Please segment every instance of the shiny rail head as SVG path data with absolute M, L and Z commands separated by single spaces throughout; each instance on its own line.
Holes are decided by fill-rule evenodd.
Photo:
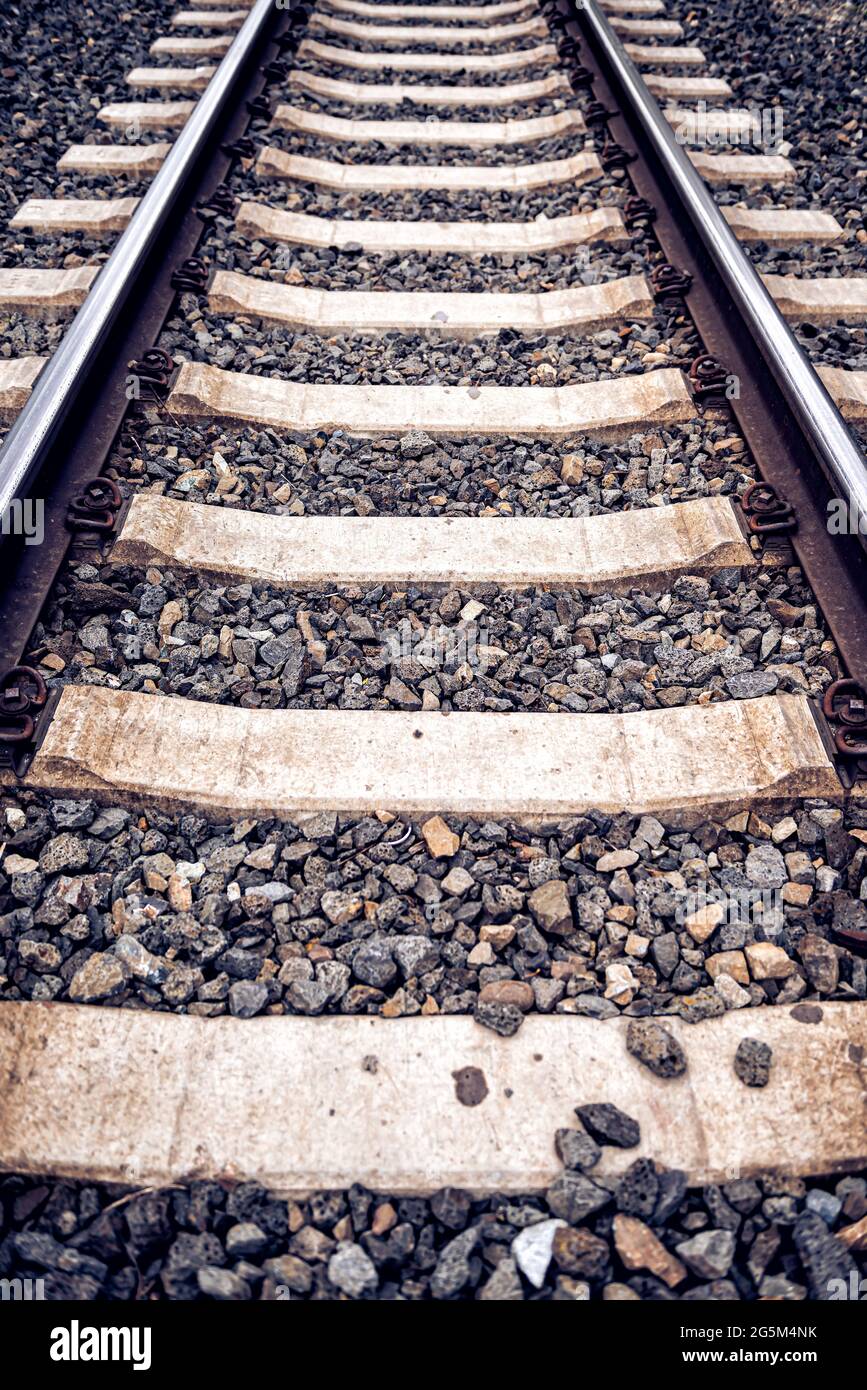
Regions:
M 155 244 L 178 203 L 188 179 L 215 134 L 237 86 L 279 15 L 272 0 L 257 0 L 230 49 L 218 68 L 99 274 L 87 298 L 53 356 L 41 372 L 28 400 L 15 420 L 0 451 L 0 517 L 15 502 L 27 496 L 58 437 L 60 429 L 83 390 L 91 370 Z M 286 0 L 285 8 L 297 8 L 292 0 Z
M 735 303 L 815 457 L 823 469 L 836 495 L 845 503 L 851 515 L 867 516 L 867 459 L 856 442 L 820 376 L 808 360 L 684 149 L 679 145 L 653 94 L 596 0 L 570 0 L 576 19 L 599 47 L 690 218 L 703 246 Z

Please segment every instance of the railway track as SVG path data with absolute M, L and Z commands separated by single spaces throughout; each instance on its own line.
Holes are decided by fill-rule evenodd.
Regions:
M 867 908 L 865 561 L 857 521 L 867 505 L 865 372 L 823 362 L 820 334 L 866 323 L 867 276 L 832 271 L 856 221 L 788 197 L 798 171 L 760 124 L 661 0 L 412 6 L 332 0 L 307 9 L 203 2 L 178 13 L 127 78 L 131 99 L 102 106 L 93 137 L 59 158 L 57 197 L 28 197 L 11 219 L 22 262 L 0 269 L 0 311 L 37 325 L 70 321 L 55 350 L 0 357 L 0 482 L 8 576 L 0 597 L 3 815 L 0 1154 L 6 1217 L 0 1276 L 46 1271 L 51 1298 L 261 1297 L 825 1299 L 862 1268 L 867 1241 L 865 1088 Z M 73 237 L 79 264 L 46 266 L 43 239 Z M 761 269 L 777 250 L 794 266 L 805 247 L 807 274 Z

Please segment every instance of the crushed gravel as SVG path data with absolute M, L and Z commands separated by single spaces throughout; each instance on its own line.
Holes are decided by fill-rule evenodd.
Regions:
M 329 7 L 322 8 L 321 14 L 362 26 L 399 26 L 408 30 L 418 26 L 425 27 L 433 25 L 438 28 L 466 29 L 467 20 L 445 19 L 439 15 L 431 16 L 424 5 L 418 5 L 418 14 L 407 14 L 397 18 L 335 12 Z M 533 0 L 529 0 L 524 10 L 507 16 L 490 16 L 472 14 L 472 28 L 502 27 L 538 18 L 539 11 Z M 312 38 L 331 41 L 331 32 L 312 23 L 305 31 Z M 537 42 L 545 41 L 543 35 L 535 37 Z M 474 51 L 479 52 L 481 45 L 474 45 Z M 502 49 L 498 46 L 497 51 L 505 51 L 505 44 Z M 346 36 L 340 41 L 346 45 Z
M 637 1158 L 620 1178 L 603 1177 L 595 1170 L 601 1151 L 579 1120 L 556 1133 L 556 1150 L 565 1168 L 544 1193 L 476 1198 L 459 1188 L 443 1188 L 428 1198 L 391 1196 L 354 1185 L 346 1192 L 326 1191 L 291 1201 L 248 1181 L 230 1187 L 202 1180 L 158 1190 L 11 1175 L 0 1179 L 0 1276 L 39 1281 L 46 1300 L 387 1301 L 724 1301 L 832 1299 L 843 1297 L 867 1268 L 863 1237 L 867 1215 L 867 1180 L 862 1172 L 818 1181 L 777 1174 L 746 1178 L 736 1175 L 719 1185 L 688 1189 L 686 1173 Z M 581 1114 L 615 1107 L 576 1107 Z M 639 1127 L 616 1111 L 621 1126 Z
M 54 352 L 63 336 L 69 323 L 69 316 L 52 321 L 41 321 L 16 312 L 9 314 L 0 314 L 0 336 L 2 340 L 0 356 L 11 358 L 32 354 L 49 355 Z
M 685 833 L 650 817 L 589 815 L 534 829 L 458 819 L 406 825 L 385 815 L 219 823 L 19 792 L 0 801 L 0 1000 L 54 1000 L 201 1015 L 473 1013 L 482 1025 L 513 1032 L 528 1011 L 697 1021 L 733 1009 L 867 998 L 866 948 L 839 933 L 867 933 L 867 814 L 807 801 L 785 814 L 738 816 Z M 423 1200 L 353 1189 L 288 1202 L 252 1184 L 191 1183 L 160 1192 L 15 1175 L 0 1177 L 0 1276 L 42 1279 L 47 1299 L 724 1300 L 829 1298 L 829 1281 L 865 1273 L 866 1174 L 810 1182 L 778 1175 L 686 1191 L 685 1176 L 639 1159 L 619 1181 L 592 1176 L 600 1141 L 630 1142 L 630 1117 L 592 1117 L 581 1107 L 586 1126 L 558 1132 L 555 1146 L 567 1168 L 546 1193 L 478 1200 L 451 1188 Z M 735 571 L 623 597 L 476 589 L 483 613 L 462 617 L 471 594 L 340 588 L 327 594 L 208 584 L 167 571 L 124 571 L 108 563 L 66 567 L 35 634 L 31 656 L 54 684 L 91 683 L 250 707 L 593 711 L 655 708 L 793 689 L 817 694 L 840 671 L 835 651 L 797 567 L 764 568 L 747 587 Z M 295 439 L 267 430 L 181 427 L 154 412 L 130 425 L 112 464 L 127 493 L 142 487 L 197 502 L 285 514 L 584 515 L 741 490 L 754 475 L 742 441 L 722 414 L 604 448 L 581 438 L 532 447 L 513 441 L 348 440 L 340 431 Z M 750 193 L 750 206 L 815 206 L 835 213 L 849 230 L 840 248 L 749 251 L 763 272 L 864 273 L 862 6 L 807 0 L 801 6 L 669 5 L 742 102 L 783 102 L 797 185 Z M 61 12 L 9 11 L 0 32 L 21 62 L 0 71 L 13 96 L 0 121 L 3 208 L 0 265 L 98 264 L 112 242 L 9 234 L 4 222 L 26 197 L 139 195 L 148 187 L 101 176 L 56 176 L 55 161 L 70 142 L 112 139 L 92 126 L 99 104 L 134 98 L 123 82 L 175 6 L 102 15 L 74 2 Z M 329 339 L 213 318 L 185 295 L 160 341 L 175 355 L 294 380 L 554 384 L 681 364 L 696 353 L 689 324 L 659 310 L 652 323 L 589 336 L 436 343 L 429 335 Z M 462 257 L 372 257 L 242 244 L 222 218 L 203 245 L 211 262 L 294 283 L 343 288 L 541 289 L 592 283 L 645 268 L 653 250 L 644 236 L 622 250 L 472 262 Z M 620 174 L 585 188 L 512 195 L 350 195 L 260 181 L 236 163 L 232 191 L 321 216 L 517 220 L 570 214 L 629 194 Z M 436 163 L 458 154 L 286 140 L 257 123 L 256 138 L 329 159 Z M 814 361 L 867 367 L 864 329 L 797 327 Z M 10 316 L 0 323 L 4 355 L 53 351 L 64 328 Z M 583 136 L 515 150 L 463 152 L 465 163 L 512 163 L 575 154 Z M 762 1086 L 774 1061 L 744 1039 L 737 1070 L 744 1085 Z M 471 78 L 497 84 L 549 75 L 542 66 Z M 393 73 L 400 83 L 460 83 L 462 74 Z M 335 114 L 394 118 L 406 112 L 325 104 Z M 346 73 L 353 81 L 388 81 L 389 69 Z M 425 645 L 433 632 L 446 646 L 431 666 Z M 528 115 L 467 109 L 462 120 Z M 721 203 L 743 196 L 735 186 L 715 190 Z
M 134 570 L 110 564 L 78 566 L 58 584 L 49 610 L 35 630 L 30 657 L 43 666 L 50 684 L 87 683 L 256 707 L 600 712 L 650 709 L 787 691 L 818 695 L 841 668 L 798 569 L 765 571 L 744 581 L 736 569 L 719 572 L 710 580 L 688 575 L 661 592 L 585 598 L 574 592 L 542 589 L 502 590 L 491 584 L 426 597 L 410 585 L 280 592 L 261 584 L 217 585 L 162 569 Z
M 608 444 L 578 436 L 538 443 L 480 436 L 467 441 L 389 436 L 368 439 L 349 437 L 342 431 L 292 437 L 267 428 L 179 425 L 149 409 L 140 421 L 131 423 L 110 464 L 121 483 L 162 491 L 167 495 L 270 511 L 288 505 L 291 514 L 491 515 L 589 515 L 710 495 L 739 493 L 755 475 L 743 442 L 722 413 L 713 411 L 685 426 L 634 435 L 623 444 Z M 561 475 L 566 463 L 575 482 L 565 483 Z
M 215 825 L 196 815 L 137 814 L 85 800 L 49 799 L 27 791 L 2 798 L 6 846 L 0 869 L 1 997 L 153 1008 L 205 1016 L 335 1012 L 398 1015 L 474 1012 L 480 1022 L 498 1026 L 483 1010 L 507 1004 L 516 1015 L 511 1032 L 528 1010 L 606 1017 L 678 1014 L 691 1022 L 759 1004 L 867 997 L 867 961 L 837 938 L 836 932 L 867 927 L 867 815 L 808 802 L 790 815 L 743 815 L 688 831 L 669 830 L 655 817 L 588 815 L 530 830 L 506 823 L 434 818 L 418 826 L 383 814 L 348 818 L 322 812 L 291 823 L 267 820 Z
M 57 267 L 82 263 L 66 256 L 83 256 L 92 264 L 91 252 L 103 252 L 110 240 L 89 248 L 75 233 L 61 239 L 11 232 L 6 223 L 28 197 L 115 196 L 116 181 L 87 182 L 88 193 L 81 177 L 60 179 L 55 163 L 70 145 L 94 139 L 96 111 L 105 103 L 135 99 L 124 78 L 131 68 L 146 62 L 149 42 L 168 29 L 168 19 L 177 7 L 169 0 L 142 5 L 135 0 L 107 11 L 80 0 L 68 0 L 61 6 L 26 3 L 7 6 L 0 15 L 0 47 L 6 56 L 0 74 L 3 91 L 0 119 L 0 266 L 41 265 Z M 124 185 L 125 195 L 143 191 Z
M 439 43 L 417 42 L 408 45 L 404 48 L 393 44 L 383 45 L 380 41 L 349 37 L 314 26 L 305 31 L 306 36 L 319 42 L 351 54 L 356 52 L 395 54 L 402 51 L 424 54 L 441 54 L 445 52 L 456 55 L 481 56 L 486 52 L 485 46 L 475 42 L 450 45 L 446 51 Z M 498 43 L 495 50 L 499 54 L 514 53 L 528 49 L 535 48 L 548 41 L 541 35 L 533 34 Z M 389 71 L 387 57 L 382 70 Z M 544 67 L 550 72 L 550 65 L 539 64 Z M 523 68 L 513 71 L 525 72 Z
M 522 166 L 564 159 L 597 148 L 593 137 L 577 131 L 523 145 L 497 145 L 485 147 L 462 145 L 385 145 L 375 141 L 346 142 L 306 135 L 294 130 L 275 129 L 268 132 L 268 146 L 282 149 L 291 154 L 343 165 L 364 164 L 380 166 L 408 164 L 430 166 L 442 165 L 484 167 Z
M 360 68 L 338 65 L 330 60 L 321 62 L 312 56 L 298 53 L 292 66 L 326 77 L 359 82 L 393 82 L 400 85 L 428 85 L 449 86 L 457 85 L 496 86 L 541 80 L 550 75 L 554 69 L 550 63 L 542 62 L 528 64 L 510 70 L 469 72 L 465 69 L 437 72 L 429 70 L 398 70 L 388 67 L 387 62 L 378 68 Z M 346 47 L 335 42 L 337 35 L 314 34 L 308 36 L 332 47 Z M 537 39 L 527 46 L 532 47 L 542 41 Z M 426 51 L 419 46 L 414 46 L 414 51 Z M 428 47 L 427 51 L 437 51 Z M 353 50 L 360 46 L 353 45 Z
M 317 333 L 270 325 L 257 328 L 248 316 L 226 316 L 202 311 L 191 303 L 186 320 L 174 315 L 158 342 L 175 360 L 206 360 L 227 369 L 278 378 L 330 384 L 407 384 L 540 386 L 587 382 L 675 366 L 686 372 L 701 349 L 695 330 L 675 314 L 658 309 L 650 321 L 635 322 L 589 335 L 522 333 L 508 327 L 491 336 L 467 341 L 440 335 L 435 325 L 423 333 L 334 334 L 326 338 Z M 580 273 L 579 283 L 599 283 L 609 278 L 597 270 Z
M 79 871 L 117 853 L 120 874 L 66 938 L 69 911 L 42 903 L 57 882 L 39 866 L 44 848 L 58 838 L 57 807 L 33 801 L 6 849 L 36 847 L 36 866 L 11 875 L 5 926 L 12 945 L 11 996 L 64 998 L 91 953 L 116 949 L 115 936 L 136 935 L 96 910 L 128 896 L 166 895 L 153 914 L 144 906 L 145 948 L 156 959 L 184 958 L 186 930 L 196 939 L 183 974 L 148 965 L 139 979 L 127 960 L 119 1004 L 134 996 L 147 1005 L 221 1012 L 232 1005 L 226 951 L 252 952 L 266 988 L 259 1007 L 294 1009 L 302 999 L 345 1008 L 356 957 L 370 936 L 393 929 L 437 941 L 429 981 L 388 992 L 357 976 L 353 1007 L 412 1013 L 426 1005 L 460 1012 L 504 1002 L 479 990 L 518 979 L 529 1007 L 564 1009 L 586 994 L 591 1011 L 671 1012 L 699 990 L 691 1015 L 819 989 L 797 949 L 804 934 L 825 940 L 840 912 L 860 922 L 863 849 L 856 834 L 824 864 L 803 852 L 788 865 L 773 837 L 790 853 L 838 828 L 839 812 L 802 810 L 786 834 L 759 821 L 708 830 L 703 875 L 749 888 L 750 836 L 769 843 L 754 861 L 779 895 L 763 922 L 725 923 L 713 947 L 682 933 L 653 930 L 655 909 L 598 863 L 629 848 L 614 875 L 670 851 L 640 839 L 638 824 L 596 819 L 553 828 L 550 843 L 510 828 L 458 826 L 457 887 L 439 884 L 450 872 L 417 841 L 369 855 L 390 832 L 379 822 L 337 824 L 296 859 L 291 848 L 309 831 L 274 824 L 215 828 L 193 819 L 149 818 L 141 834 L 129 817 L 104 824 L 93 806 L 80 811 L 85 849 L 55 872 Z M 66 570 L 34 638 L 33 656 L 59 685 L 71 680 L 262 707 L 297 707 L 596 710 L 639 709 L 797 689 L 817 694 L 839 671 L 836 654 L 796 567 L 762 569 L 749 592 L 735 573 L 679 581 L 669 592 L 589 599 L 561 593 L 484 593 L 484 632 L 459 619 L 468 593 L 431 600 L 414 592 L 340 590 L 326 595 L 200 584 L 172 573 L 119 571 L 110 564 Z M 583 515 L 719 493 L 737 495 L 754 475 L 742 441 L 721 413 L 605 448 L 577 438 L 541 447 L 506 440 L 348 439 L 340 431 L 292 440 L 269 430 L 180 427 L 154 410 L 131 424 L 113 465 L 126 490 L 146 488 L 195 501 L 280 513 Z M 476 381 L 546 385 L 687 362 L 697 345 L 686 319 L 658 310 L 653 323 L 576 340 L 520 339 L 508 333 L 483 344 L 436 343 L 423 336 L 329 340 L 204 316 L 195 297 L 183 296 L 161 342 L 171 351 L 223 366 L 312 381 Z M 361 258 L 251 247 L 257 270 L 298 282 L 338 264 L 364 284 Z M 785 974 L 758 978 L 748 956 L 735 963 L 744 984 L 713 986 L 704 960 L 756 943 L 780 940 Z M 542 284 L 546 271 L 604 279 L 645 254 L 644 239 L 629 252 L 605 252 L 606 260 L 534 256 L 520 284 Z M 525 912 L 531 893 L 548 881 L 565 883 L 576 949 L 543 940 L 546 901 Z M 864 963 L 846 951 L 815 946 L 831 997 L 864 997 Z M 595 205 L 599 190 L 509 198 L 511 216 L 556 215 Z M 383 286 L 449 272 L 454 259 L 382 257 Z M 368 210 L 364 198 L 285 190 L 285 204 L 331 216 Z M 338 924 L 322 909 L 321 891 L 359 882 L 372 906 Z M 177 862 L 192 863 L 221 834 L 244 855 L 179 886 Z M 198 899 L 219 899 L 202 948 L 197 925 L 166 937 L 163 920 L 194 916 Z M 448 199 L 448 217 L 501 215 L 506 202 L 470 194 Z M 417 656 L 418 636 L 445 625 L 451 650 L 432 668 Z M 310 970 L 333 958 L 342 985 L 325 1001 Z M 494 880 L 515 893 L 507 913 L 482 897 L 492 859 Z M 19 938 L 46 946 L 56 925 L 64 944 L 58 956 L 17 950 Z M 558 952 L 581 957 L 590 982 L 575 986 L 576 970 L 553 971 Z M 442 216 L 441 195 L 412 196 L 414 217 Z M 512 939 L 495 948 L 480 930 L 518 917 Z M 220 220 L 210 235 L 216 258 L 236 254 Z M 696 856 L 696 843 L 674 836 L 671 868 Z M 466 636 L 489 650 L 483 664 L 460 660 Z M 166 854 L 145 883 L 133 859 Z M 375 202 L 379 215 L 402 216 L 400 196 Z M 627 190 L 620 175 L 599 182 L 614 200 Z M 256 182 L 237 164 L 234 191 L 249 192 Z M 245 891 L 272 881 L 283 887 L 272 898 Z M 388 946 L 385 984 L 401 978 Z M 312 962 L 308 944 L 331 952 Z M 371 863 L 343 862 L 356 849 Z
M 780 110 L 782 140 L 768 151 L 783 154 L 796 169 L 793 183 L 746 189 L 738 185 L 714 185 L 712 191 L 721 205 L 809 208 L 833 214 L 846 231 L 843 240 L 823 248 L 804 244 L 776 250 L 759 243 L 744 247 L 761 273 L 804 275 L 808 278 L 867 273 L 864 172 L 867 164 L 863 54 L 867 40 L 867 11 L 853 0 L 805 0 L 796 7 L 774 0 L 758 9 L 747 0 L 730 0 L 724 7 L 705 0 L 687 4 L 680 0 L 667 11 L 684 24 L 689 42 L 699 42 L 715 73 L 727 79 L 735 94 L 724 106 L 765 113 L 768 129 L 776 133 Z M 799 342 L 813 362 L 859 370 L 867 369 L 867 336 L 863 327 L 838 326 L 820 330 L 809 324 L 794 325 Z M 765 151 L 752 144 L 731 148 L 748 155 Z M 710 153 L 727 147 L 708 146 Z
M 435 255 L 418 251 L 406 253 L 366 254 L 361 250 L 314 249 L 259 241 L 240 236 L 226 219 L 217 217 L 203 248 L 209 265 L 284 283 L 333 290 L 434 290 L 443 285 L 449 292 L 504 293 L 533 293 L 603 282 L 609 279 L 645 273 L 656 251 L 645 235 L 636 235 L 629 246 L 613 247 L 603 243 L 583 245 L 564 252 L 468 257 L 455 253 Z
M 385 220 L 410 221 L 532 221 L 541 216 L 555 218 L 607 204 L 620 205 L 620 200 L 611 191 L 622 186 L 622 179 L 618 174 L 607 175 L 579 188 L 569 183 L 522 193 L 505 190 L 481 191 L 472 190 L 448 192 L 432 189 L 409 192 L 373 193 L 336 193 L 317 186 L 255 176 L 243 180 L 234 174 L 230 189 L 238 196 L 266 203 L 273 207 L 303 212 L 322 217 L 376 217 Z M 630 197 L 631 187 L 623 194 Z
M 533 99 L 531 103 L 519 102 L 493 107 L 480 106 L 476 104 L 451 106 L 429 105 L 406 100 L 401 103 L 359 104 L 320 97 L 288 82 L 279 99 L 280 103 L 339 118 L 358 120 L 428 120 L 443 123 L 453 120 L 487 123 L 550 116 L 568 108 L 581 109 L 581 103 L 571 99 L 568 92 L 555 96 Z

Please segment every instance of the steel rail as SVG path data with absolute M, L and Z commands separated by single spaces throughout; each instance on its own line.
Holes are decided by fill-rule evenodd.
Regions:
M 191 174 L 205 152 L 244 71 L 262 43 L 278 11 L 272 0 L 257 1 L 198 102 L 149 188 L 99 274 L 60 345 L 42 371 L 27 402 L 13 424 L 0 451 L 0 516 L 5 516 L 15 500 L 26 498 L 79 395 L 84 381 L 112 327 L 116 324 L 136 279 L 172 213 Z
M 858 519 L 867 516 L 867 460 L 849 431 L 837 407 L 788 326 L 752 264 L 722 216 L 708 188 L 677 141 L 658 104 L 594 0 L 570 0 L 577 19 L 591 31 L 642 125 L 643 132 L 677 193 L 721 279 L 759 347 L 773 377 L 830 482 L 847 505 L 863 545 Z

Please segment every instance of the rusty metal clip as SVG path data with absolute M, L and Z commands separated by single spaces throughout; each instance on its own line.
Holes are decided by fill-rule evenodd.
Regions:
M 246 102 L 246 110 L 255 118 L 268 119 L 271 115 L 271 105 L 269 99 L 264 93 L 261 93 L 253 99 Z
M 724 408 L 730 403 L 726 393 L 729 379 L 729 375 L 724 365 L 716 358 L 709 354 L 702 354 L 694 359 L 688 372 L 694 398 L 697 402 L 706 407 Z
M 825 691 L 822 702 L 822 710 L 826 718 L 832 721 L 854 727 L 867 724 L 867 691 L 856 679 L 844 678 L 833 682 Z
M 585 66 L 578 64 L 570 69 L 568 75 L 570 84 L 574 90 L 578 91 L 591 88 L 598 75 Z
M 600 101 L 594 101 L 589 102 L 583 113 L 585 122 L 589 126 L 603 125 L 611 118 L 619 114 L 617 111 L 608 111 Z
M 128 364 L 129 373 L 139 379 L 140 389 L 144 387 L 146 398 L 157 401 L 163 401 L 169 389 L 171 376 L 176 366 L 170 355 L 161 349 L 155 348 L 146 351 L 141 359 L 132 359 Z
M 623 208 L 623 217 L 628 230 L 634 230 L 649 226 L 657 217 L 657 210 L 649 201 L 635 194 L 627 199 Z
M 44 679 L 36 669 L 24 665 L 11 668 L 0 677 L 0 766 L 20 775 L 31 751 L 36 732 L 36 718 L 48 700 L 48 692 Z
M 182 292 L 203 293 L 206 289 L 209 272 L 204 262 L 199 257 L 188 257 L 173 272 L 171 278 L 171 287 Z
M 219 185 L 206 199 L 196 205 L 195 212 L 204 221 L 212 221 L 218 214 L 228 217 L 232 216 L 238 203 L 238 199 L 223 185 Z
M 692 284 L 692 276 L 668 263 L 664 262 L 655 266 L 649 274 L 655 300 L 664 306 L 676 306 L 684 297 Z
M 66 520 L 67 525 L 71 530 L 104 533 L 112 531 L 116 523 L 117 514 L 122 504 L 122 496 L 116 482 L 106 477 L 98 477 L 88 481 L 69 503 Z
M 844 727 L 837 729 L 834 733 L 834 742 L 837 752 L 842 756 L 858 760 L 861 772 L 867 772 L 867 723 L 858 727 Z
M 841 757 L 854 761 L 853 771 L 857 777 L 867 775 L 867 690 L 857 679 L 843 678 L 832 683 L 825 691 L 822 700 L 822 713 L 832 725 L 832 733 L 835 749 Z
M 635 153 L 627 150 L 607 136 L 598 158 L 604 171 L 623 167 L 637 158 Z
M 256 152 L 256 148 L 253 141 L 250 137 L 244 136 L 234 142 L 221 145 L 222 152 L 233 158 L 244 159 L 254 159 Z
M 741 507 L 748 519 L 749 530 L 754 534 L 761 537 L 772 535 L 789 534 L 797 529 L 797 519 L 793 508 L 778 492 L 772 484 L 759 481 L 749 485 L 741 497 Z

